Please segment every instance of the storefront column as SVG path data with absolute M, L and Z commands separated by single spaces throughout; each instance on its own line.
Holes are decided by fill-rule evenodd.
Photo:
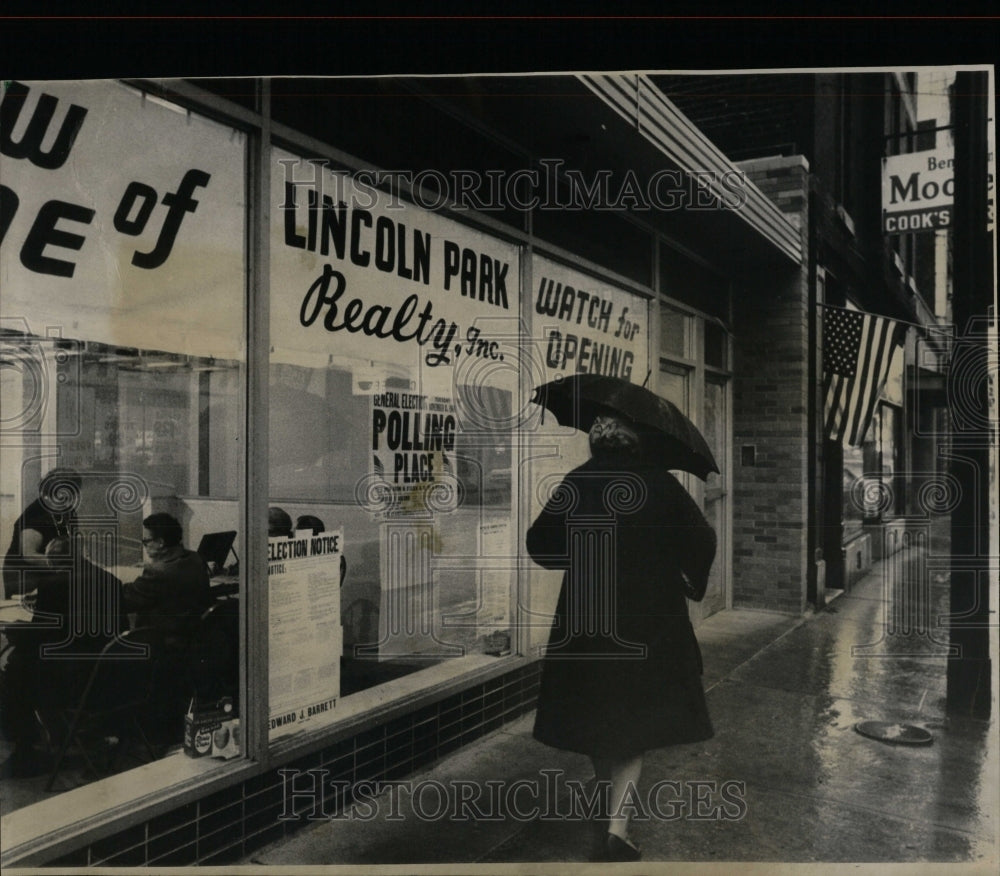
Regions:
M 269 450 L 268 441 L 270 318 L 270 240 L 271 229 L 270 186 L 270 81 L 262 78 L 259 83 L 261 127 L 249 143 L 249 213 L 248 225 L 250 261 L 248 268 L 248 305 L 246 309 L 248 345 L 246 405 L 243 433 L 247 444 L 242 479 L 245 486 L 245 500 L 241 505 L 240 529 L 247 536 L 243 548 L 240 611 L 241 694 L 245 757 L 267 761 L 269 707 L 268 700 L 268 629 L 267 512 L 269 496 Z

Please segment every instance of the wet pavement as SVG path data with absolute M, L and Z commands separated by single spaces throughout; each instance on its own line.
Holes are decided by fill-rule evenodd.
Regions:
M 632 837 L 643 848 L 643 864 L 620 867 L 634 873 L 650 862 L 957 862 L 974 872 L 998 872 L 997 814 L 1000 804 L 996 722 L 945 715 L 946 632 L 938 623 L 947 606 L 947 576 L 927 574 L 921 556 L 895 556 L 819 613 L 801 619 L 763 612 L 727 611 L 710 617 L 697 629 L 705 659 L 705 685 L 716 734 L 712 740 L 649 752 L 636 798 Z M 593 834 L 572 783 L 584 788 L 592 773 L 588 758 L 547 748 L 531 739 L 532 713 L 410 777 L 399 791 L 367 801 L 348 818 L 321 820 L 250 856 L 244 864 L 275 865 L 566 862 L 586 862 Z M 908 723 L 931 731 L 932 745 L 898 745 L 863 737 L 853 727 L 866 720 Z M 509 793 L 520 780 L 521 797 Z

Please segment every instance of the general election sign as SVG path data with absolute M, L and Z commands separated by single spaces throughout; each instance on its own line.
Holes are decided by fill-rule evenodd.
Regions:
M 883 232 L 889 234 L 928 231 L 949 227 L 953 220 L 954 186 L 954 151 L 951 145 L 930 150 L 882 158 Z M 993 210 L 993 174 L 989 173 L 990 216 Z M 992 167 L 992 154 L 987 158 Z
M 454 458 L 457 424 L 454 404 L 450 398 L 387 390 L 372 395 L 372 473 L 390 489 L 395 505 L 402 510 L 414 509 L 423 510 L 425 506 L 420 499 L 421 494 L 454 473 Z

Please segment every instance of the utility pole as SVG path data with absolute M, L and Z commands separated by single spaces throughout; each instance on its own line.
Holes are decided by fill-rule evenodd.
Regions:
M 947 707 L 949 714 L 984 718 L 990 715 L 992 686 L 989 628 L 997 623 L 996 605 L 990 607 L 990 497 L 992 489 L 989 464 L 991 431 L 989 403 L 989 323 L 997 315 L 991 311 L 993 303 L 993 250 L 987 224 L 988 72 L 964 71 L 956 73 L 953 107 L 955 153 L 953 250 L 954 278 L 953 313 L 958 333 L 948 374 L 948 405 L 951 422 L 951 470 L 958 483 L 960 500 L 951 517 L 951 545 L 950 642 L 961 650 L 949 660 L 947 672 Z

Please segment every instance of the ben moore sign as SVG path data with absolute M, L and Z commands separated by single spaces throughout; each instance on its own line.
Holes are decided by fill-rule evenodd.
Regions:
M 931 150 L 887 157 L 883 158 L 882 182 L 883 232 L 890 234 L 936 230 L 950 226 L 952 222 L 954 191 L 954 154 L 951 146 Z M 990 223 L 993 215 L 994 183 L 991 171 L 988 176 Z M 987 159 L 992 164 L 992 152 Z
M 952 148 L 940 148 L 932 150 L 893 156 L 883 158 L 882 186 L 883 198 L 883 231 L 889 234 L 933 230 L 951 225 L 954 193 L 954 157 Z

